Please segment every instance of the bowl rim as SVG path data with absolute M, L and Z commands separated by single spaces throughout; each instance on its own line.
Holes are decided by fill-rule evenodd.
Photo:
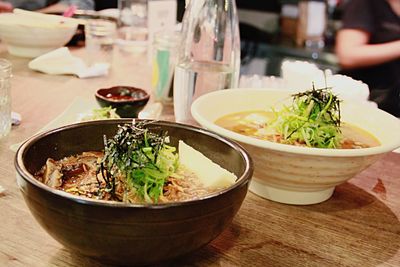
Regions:
M 140 121 L 149 121 L 153 123 L 181 128 L 191 130 L 197 133 L 204 134 L 223 142 L 237 151 L 245 162 L 245 168 L 242 175 L 238 177 L 235 183 L 228 187 L 197 199 L 184 201 L 163 203 L 153 204 L 155 203 L 128 203 L 113 201 L 92 199 L 75 195 L 50 187 L 34 178 L 25 167 L 23 163 L 23 157 L 28 149 L 37 141 L 45 137 L 61 131 L 82 127 L 92 124 L 119 124 L 132 122 L 132 119 L 126 119 L 122 118 L 118 119 L 99 120 L 75 123 L 56 128 L 40 133 L 36 134 L 24 141 L 17 151 L 15 156 L 14 163 L 17 173 L 21 177 L 31 185 L 42 191 L 49 193 L 73 202 L 79 204 L 118 208 L 134 208 L 157 209 L 163 209 L 180 206 L 193 205 L 202 201 L 215 198 L 243 185 L 250 182 L 254 169 L 253 161 L 248 153 L 239 143 L 207 130 L 196 126 L 160 120 L 148 120 L 134 119 Z M 19 186 L 21 191 L 21 186 Z
M 143 101 L 145 100 L 149 100 L 150 96 L 150 94 L 145 90 L 137 87 L 131 86 L 117 85 L 115 86 L 114 86 L 106 88 L 101 88 L 97 90 L 95 94 L 96 98 L 99 98 L 107 102 L 114 103 L 133 103 Z M 102 92 L 107 90 L 111 90 L 119 87 L 124 87 L 131 91 L 139 91 L 143 93 L 144 95 L 143 97 L 139 98 L 135 98 L 132 100 L 114 100 L 106 97 L 99 92 Z
M 270 141 L 253 138 L 231 131 L 219 126 L 205 118 L 204 118 L 199 110 L 200 106 L 208 102 L 209 99 L 215 96 L 238 92 L 249 92 L 253 91 L 257 92 L 261 91 L 266 92 L 270 92 L 293 93 L 293 91 L 278 89 L 254 88 L 233 88 L 231 89 L 221 90 L 208 93 L 201 96 L 194 101 L 191 107 L 191 112 L 194 119 L 201 125 L 207 129 L 226 137 L 242 143 L 255 146 L 261 148 L 268 149 L 293 154 L 297 154 L 313 156 L 330 157 L 346 157 L 365 156 L 376 155 L 386 153 L 394 150 L 400 146 L 400 134 L 398 140 L 374 147 L 355 149 L 337 149 L 315 148 L 303 147 L 286 144 L 275 143 Z M 374 107 L 373 112 L 381 113 L 381 114 L 394 122 L 397 120 L 399 129 L 400 129 L 400 120 L 392 115 L 384 111 Z M 364 108 L 366 107 L 357 103 L 351 103 L 353 104 Z
M 70 20 L 66 20 L 62 21 L 63 18 L 60 14 L 59 21 L 51 20 L 42 20 L 33 18 L 22 14 L 12 13 L 0 13 L 0 25 L 6 27 L 19 27 L 32 30 L 33 29 L 40 29 L 45 30 L 58 31 L 62 29 L 76 30 L 79 24 L 79 23 Z M 54 17 L 57 15 L 51 14 L 47 14 Z M 9 21 L 11 17 L 14 21 Z M 26 18 L 26 20 L 23 19 Z

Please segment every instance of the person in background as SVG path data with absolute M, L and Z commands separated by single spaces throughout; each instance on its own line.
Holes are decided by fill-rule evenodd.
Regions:
M 47 0 L 0 0 L 0 12 L 11 12 L 15 8 L 21 8 L 21 9 L 37 11 L 47 13 L 61 13 L 65 11 L 69 6 L 74 5 L 79 9 L 88 10 L 94 10 L 94 0 L 59 0 L 61 1 Z
M 343 26 L 338 32 L 336 38 L 336 53 L 342 69 L 341 73 L 362 81 L 368 85 L 370 89 L 370 100 L 376 102 L 380 108 L 400 118 L 400 0 L 350 0 L 344 8 L 342 20 Z

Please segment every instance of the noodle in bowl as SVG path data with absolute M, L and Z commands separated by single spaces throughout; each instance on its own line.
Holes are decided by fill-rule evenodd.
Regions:
M 255 166 L 254 175 L 250 187 L 251 191 L 267 199 L 283 203 L 301 205 L 320 203 L 330 198 L 334 191 L 335 187 L 353 177 L 372 164 L 385 154 L 400 146 L 400 121 L 388 113 L 370 106 L 344 101 L 341 106 L 341 112 L 343 121 L 367 131 L 379 141 L 380 145 L 372 147 L 356 149 L 328 149 L 314 148 L 276 143 L 251 137 L 228 130 L 216 124 L 216 120 L 229 114 L 253 110 L 267 110 L 272 107 L 278 108 L 283 105 L 290 103 L 293 92 L 281 90 L 245 88 L 224 90 L 206 94 L 195 100 L 192 106 L 192 115 L 197 122 L 204 127 L 221 135 L 232 139 L 241 143 L 253 158 Z
M 103 144 L 103 135 L 113 136 L 119 124 L 128 123 L 132 121 L 123 119 L 87 122 L 69 125 L 34 136 L 25 142 L 18 150 L 15 161 L 17 172 L 17 181 L 25 200 L 31 212 L 43 228 L 52 236 L 66 247 L 81 254 L 99 259 L 103 262 L 121 265 L 144 265 L 162 262 L 196 250 L 214 239 L 228 226 L 244 200 L 252 174 L 252 160 L 239 144 L 202 129 L 175 123 L 158 121 L 150 125 L 167 130 L 173 146 L 177 145 L 178 140 L 183 140 L 223 167 L 232 172 L 238 177 L 237 181 L 231 186 L 196 199 L 156 204 L 152 203 L 128 203 L 91 199 L 52 188 L 37 180 L 34 175 L 49 157 L 58 159 L 88 151 L 101 151 Z

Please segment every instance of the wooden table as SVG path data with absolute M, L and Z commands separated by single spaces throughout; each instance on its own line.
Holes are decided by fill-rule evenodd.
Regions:
M 389 153 L 381 160 L 345 184 L 338 186 L 332 198 L 321 204 L 309 206 L 293 206 L 276 203 L 261 198 L 249 192 L 242 207 L 230 226 L 215 240 L 205 247 L 190 255 L 174 261 L 174 266 L 375 266 L 400 266 L 400 154 Z M 0 185 L 7 189 L 0 197 L 0 266 L 104 266 L 99 262 L 74 254 L 51 238 L 37 223 L 30 213 L 15 182 L 15 171 L 13 163 L 15 153 L 9 149 L 9 145 L 22 141 L 36 132 L 62 112 L 76 96 L 92 99 L 96 89 L 121 84 L 150 88 L 150 66 L 139 56 L 117 54 L 111 73 L 106 77 L 81 79 L 71 76 L 54 76 L 33 72 L 27 68 L 28 60 L 10 56 L 2 48 L 0 56 L 8 59 L 13 63 L 12 98 L 13 110 L 21 113 L 23 120 L 21 125 L 13 128 L 10 134 L 0 141 Z M 85 51 L 77 50 L 78 55 Z

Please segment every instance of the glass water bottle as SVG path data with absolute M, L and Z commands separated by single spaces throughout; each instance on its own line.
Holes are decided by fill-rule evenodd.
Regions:
M 195 0 L 189 2 L 184 15 L 182 29 L 182 41 L 181 48 L 177 64 L 175 68 L 173 97 L 174 101 L 174 111 L 176 122 L 191 122 L 190 108 L 193 101 L 198 97 L 206 93 L 222 89 L 237 87 L 239 78 L 240 60 L 240 41 L 238 21 L 236 5 L 234 0 Z

